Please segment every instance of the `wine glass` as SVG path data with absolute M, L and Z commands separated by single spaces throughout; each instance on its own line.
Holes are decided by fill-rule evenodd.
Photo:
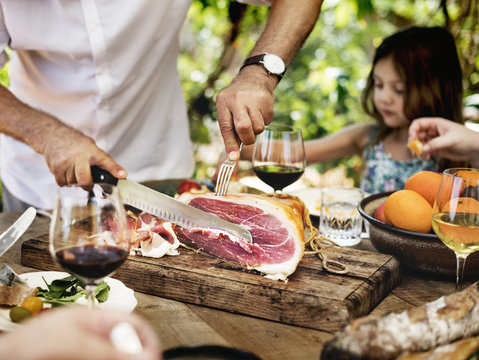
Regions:
M 94 308 L 96 287 L 103 278 L 113 273 L 127 259 L 130 244 L 126 213 L 120 197 L 118 188 L 109 184 L 95 184 L 87 190 L 78 186 L 66 186 L 59 189 L 55 207 L 52 217 L 49 236 L 50 242 L 50 252 L 57 263 L 84 284 L 89 308 Z
M 303 139 L 301 130 L 287 125 L 275 124 L 270 124 L 261 134 L 257 136 L 254 147 L 252 163 L 255 174 L 265 183 L 273 187 L 275 193 L 282 193 L 283 188 L 293 183 L 301 177 L 304 172 L 305 166 L 305 155 Z
M 458 291 L 462 290 L 462 286 L 465 264 L 468 255 L 479 250 L 479 169 L 465 168 L 453 168 L 444 170 L 433 210 L 432 226 L 435 233 L 447 247 L 454 251 L 457 261 L 457 268 L 455 290 Z

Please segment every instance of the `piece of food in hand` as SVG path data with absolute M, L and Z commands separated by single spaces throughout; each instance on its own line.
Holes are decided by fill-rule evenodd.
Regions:
M 178 186 L 177 189 L 177 193 L 180 194 L 184 193 L 185 192 L 189 192 L 193 190 L 201 190 L 202 188 L 200 183 L 192 179 L 186 179 L 182 181 L 181 181 Z
M 381 203 L 376 209 L 374 213 L 374 218 L 384 223 L 386 223 L 386 219 L 384 213 L 384 209 L 385 203 Z
M 407 144 L 407 146 L 416 156 L 420 156 L 422 154 L 423 150 L 423 144 L 418 139 L 414 139 Z
M 128 224 L 130 231 L 130 242 L 131 240 L 130 250 L 133 254 L 142 256 L 158 258 L 167 255 L 176 255 L 180 254 L 177 250 L 180 244 L 170 222 L 163 220 L 148 213 L 143 212 L 138 215 L 131 211 L 127 211 L 127 217 Z
M 303 203 L 297 197 L 285 195 L 277 197 L 247 194 L 232 194 L 224 196 L 216 196 L 212 193 L 183 193 L 178 199 L 201 210 L 214 214 L 230 222 L 243 226 L 251 232 L 253 239 L 253 243 L 249 245 L 245 240 L 234 237 L 227 233 L 212 229 L 201 228 L 189 231 L 178 227 L 174 228 L 181 243 L 187 247 L 205 252 L 218 257 L 236 262 L 249 269 L 254 269 L 265 274 L 268 278 L 278 280 L 286 280 L 295 270 L 303 255 L 305 243 L 305 218 L 309 216 Z
M 398 190 L 387 197 L 384 206 L 384 213 L 386 221 L 394 226 L 402 229 L 424 233 L 428 233 L 431 232 L 432 226 L 432 207 L 426 199 L 416 192 L 411 190 Z
M 4 264 L 0 270 L 0 305 L 6 305 L 10 306 L 21 305 L 24 300 L 29 297 L 33 296 L 37 293 L 37 289 L 29 287 L 27 283 L 20 278 L 8 265 Z
M 384 360 L 395 359 L 400 355 L 406 352 L 417 352 L 426 351 L 462 338 L 470 337 L 479 334 L 479 286 L 477 282 L 465 290 L 445 296 L 424 305 L 396 314 L 388 314 L 381 317 L 376 317 L 371 315 L 354 320 L 326 344 L 321 355 L 321 360 L 369 359 Z

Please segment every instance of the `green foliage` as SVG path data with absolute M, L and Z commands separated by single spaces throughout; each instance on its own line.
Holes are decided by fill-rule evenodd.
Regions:
M 370 70 L 374 50 L 385 37 L 400 28 L 411 25 L 444 26 L 446 22 L 439 0 L 341 0 L 325 0 L 316 26 L 295 58 L 276 90 L 276 99 L 274 107 L 276 122 L 293 123 L 302 127 L 305 139 L 317 138 L 334 132 L 349 124 L 371 121 L 364 113 L 360 104 L 360 97 L 364 82 Z M 206 76 L 218 64 L 222 39 L 228 30 L 227 11 L 225 7 L 212 5 L 217 1 L 195 0 L 188 17 L 189 21 L 198 32 L 191 35 L 197 39 L 194 52 L 182 52 L 180 69 L 187 102 L 191 107 L 198 93 L 203 91 L 210 103 L 206 107 L 212 112 L 203 114 L 203 118 L 215 120 L 214 96 L 232 80 L 239 66 L 253 46 L 265 24 L 268 8 L 259 6 L 249 6 L 241 22 L 241 32 L 235 44 L 237 50 L 230 67 L 221 73 L 216 81 L 209 86 L 204 87 L 208 82 L 193 82 L 190 75 L 195 71 L 202 71 Z M 357 173 L 360 160 L 355 157 L 318 165 L 321 172 L 341 164 L 345 165 L 354 178 L 358 178 Z M 476 69 L 467 73 L 466 94 L 471 94 L 479 84 L 479 58 L 476 50 L 473 62 Z M 478 23 L 466 18 L 455 31 L 460 34 L 459 30 L 464 28 L 477 37 L 479 33 Z M 459 0 L 448 4 L 450 22 L 460 18 Z M 457 35 L 460 56 L 463 48 L 470 48 L 470 42 Z M 192 131 L 193 141 L 198 142 L 200 134 Z M 201 134 L 201 142 L 207 141 L 204 130 Z M 205 27 L 208 28 L 209 39 L 204 39 Z M 195 124 L 195 129 L 202 127 Z M 199 121 L 196 117 L 192 122 Z M 207 49 L 200 49 L 206 45 Z

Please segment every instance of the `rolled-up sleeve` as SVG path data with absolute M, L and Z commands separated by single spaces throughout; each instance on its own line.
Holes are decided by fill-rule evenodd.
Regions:
M 9 58 L 5 50 L 5 49 L 8 45 L 10 40 L 10 37 L 6 27 L 3 12 L 3 10 L 0 5 L 0 60 L 0 68 L 3 68 L 6 63 L 8 62 Z
M 237 2 L 249 4 L 254 5 L 259 5 L 270 6 L 271 4 L 271 0 L 237 0 Z

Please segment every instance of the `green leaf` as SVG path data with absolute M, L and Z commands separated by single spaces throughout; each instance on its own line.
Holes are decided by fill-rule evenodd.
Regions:
M 81 297 L 86 295 L 86 290 L 79 280 L 72 276 L 69 276 L 64 278 L 53 280 L 49 285 L 43 277 L 43 279 L 47 287 L 47 290 L 37 286 L 37 296 L 45 298 L 44 302 L 57 306 L 73 303 Z M 97 287 L 96 292 L 96 297 L 99 302 L 104 302 L 108 299 L 110 287 L 105 281 L 101 281 Z
M 110 287 L 105 281 L 103 281 L 99 283 L 96 290 L 96 299 L 97 299 L 99 303 L 101 303 L 105 302 L 108 298 Z

